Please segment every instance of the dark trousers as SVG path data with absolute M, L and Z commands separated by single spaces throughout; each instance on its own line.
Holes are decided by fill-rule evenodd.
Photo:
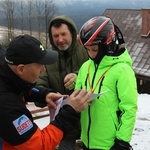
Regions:
M 67 136 L 60 142 L 58 150 L 75 150 L 76 148 L 75 149 L 76 144 L 76 140 L 80 138 L 80 132 L 81 134 L 80 126 L 72 132 Z

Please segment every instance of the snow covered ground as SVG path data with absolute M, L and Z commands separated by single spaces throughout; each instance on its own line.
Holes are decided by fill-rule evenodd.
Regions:
M 150 95 L 146 94 L 140 94 L 138 98 L 138 107 L 137 118 L 134 131 L 133 134 L 132 140 L 131 143 L 134 149 L 135 150 L 150 150 Z
M 131 145 L 132 145 L 134 150 L 150 150 L 150 108 L 150 95 L 146 94 L 139 94 L 138 99 L 138 107 L 137 118 L 134 131 L 133 134 L 133 136 L 131 141 Z M 45 117 L 45 118 L 34 120 L 41 129 L 43 128 L 49 123 L 50 119 L 49 117 Z

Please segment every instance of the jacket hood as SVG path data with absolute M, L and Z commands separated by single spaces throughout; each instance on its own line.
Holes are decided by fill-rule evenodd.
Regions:
M 48 33 L 51 46 L 52 44 L 52 49 L 59 51 L 58 50 L 58 49 L 54 44 L 52 37 L 51 31 L 51 27 L 54 21 L 57 20 L 62 20 L 68 24 L 69 24 L 72 30 L 73 35 L 72 33 L 72 39 L 73 39 L 71 47 L 69 49 L 75 45 L 77 38 L 77 28 L 75 24 L 72 19 L 62 14 L 60 15 L 58 15 L 53 18 L 50 22 L 49 24 Z

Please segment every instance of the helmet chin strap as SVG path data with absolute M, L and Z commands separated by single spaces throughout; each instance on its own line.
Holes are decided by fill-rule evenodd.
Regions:
M 125 48 L 125 43 L 122 32 L 120 30 L 117 25 L 116 26 L 113 22 L 115 30 L 116 33 L 114 41 L 108 45 L 104 46 L 105 49 L 107 53 L 107 55 L 112 56 L 117 56 L 119 54 L 118 51 L 123 48 Z
M 125 43 L 122 32 L 120 30 L 117 25 L 114 24 L 114 28 L 115 28 L 116 35 L 118 42 L 119 45 L 124 45 L 125 47 Z
M 113 56 L 114 54 L 118 49 L 118 41 L 116 37 L 115 37 L 113 41 L 108 45 L 105 45 L 103 46 L 105 51 L 107 52 L 105 53 L 109 56 Z

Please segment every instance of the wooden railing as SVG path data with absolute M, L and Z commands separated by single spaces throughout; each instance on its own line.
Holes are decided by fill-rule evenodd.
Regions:
M 47 106 L 42 108 L 38 107 L 36 107 L 34 103 L 30 103 L 26 104 L 26 106 L 31 113 L 33 117 L 34 120 L 37 119 L 49 116 L 49 110 Z

